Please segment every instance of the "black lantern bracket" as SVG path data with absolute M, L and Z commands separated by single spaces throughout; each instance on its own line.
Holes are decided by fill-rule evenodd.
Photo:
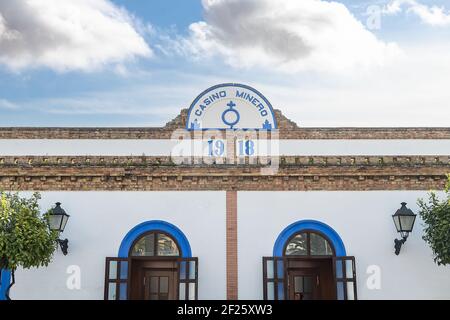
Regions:
M 63 254 L 66 255 L 67 255 L 68 251 L 68 242 L 69 242 L 67 238 L 63 240 L 59 239 L 57 239 L 57 241 L 60 247 Z
M 394 242 L 395 254 L 398 255 L 399 255 L 402 245 L 406 242 L 407 238 L 407 236 L 403 237 L 401 238 L 403 239 L 395 239 Z

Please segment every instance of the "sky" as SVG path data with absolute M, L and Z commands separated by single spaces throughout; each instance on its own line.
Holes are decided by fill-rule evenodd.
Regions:
M 201 91 L 218 83 L 235 82 L 247 84 L 262 92 L 273 106 L 302 127 L 367 127 L 450 126 L 450 3 L 446 0 L 349 0 L 343 1 L 303 0 L 16 0 L 0 0 L 0 126 L 140 126 L 162 126 L 190 104 Z

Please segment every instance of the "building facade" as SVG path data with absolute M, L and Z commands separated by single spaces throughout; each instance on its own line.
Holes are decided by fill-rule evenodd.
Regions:
M 342 299 L 449 299 L 450 269 L 434 264 L 431 250 L 421 238 L 423 225 L 418 217 L 411 234 L 398 255 L 394 255 L 394 239 L 399 237 L 391 217 L 403 201 L 417 214 L 417 199 L 426 197 L 430 189 L 443 190 L 450 170 L 450 128 L 302 128 L 274 109 L 263 95 L 250 87 L 236 84 L 224 84 L 210 88 L 198 96 L 190 106 L 162 128 L 0 128 L 0 189 L 28 195 L 39 190 L 43 210 L 59 202 L 70 217 L 62 237 L 69 239 L 68 255 L 56 252 L 52 263 L 46 268 L 16 271 L 16 285 L 11 290 L 12 299 Z M 10 280 L 8 271 L 2 270 L 1 293 Z

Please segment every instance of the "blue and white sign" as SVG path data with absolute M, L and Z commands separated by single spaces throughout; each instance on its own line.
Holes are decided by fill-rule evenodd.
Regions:
M 186 126 L 188 130 L 226 129 L 241 130 L 251 129 L 264 130 L 270 130 L 277 129 L 277 124 L 272 107 L 268 100 L 258 91 L 248 86 L 240 84 L 228 83 L 214 86 L 206 90 L 199 95 L 190 106 L 188 113 Z

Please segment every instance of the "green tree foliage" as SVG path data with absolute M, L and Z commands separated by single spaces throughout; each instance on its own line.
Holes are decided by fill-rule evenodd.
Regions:
M 56 250 L 58 234 L 56 231 L 52 231 L 49 226 L 49 216 L 50 210 L 41 216 L 38 203 L 40 197 L 39 193 L 35 193 L 29 198 L 20 197 L 17 193 L 10 193 L 0 192 L 0 269 L 7 269 L 11 270 L 12 276 L 12 281 L 7 290 L 7 297 L 9 300 L 9 290 L 15 282 L 14 272 L 18 267 L 27 268 L 46 266 L 51 262 L 54 251 Z
M 450 264 L 450 175 L 448 175 L 448 181 L 445 190 L 444 189 L 446 199 L 440 200 L 435 192 L 430 192 L 429 195 L 428 201 L 421 199 L 418 200 L 418 204 L 420 208 L 419 214 L 424 222 L 424 233 L 423 238 L 430 246 L 433 252 L 435 262 L 439 265 L 445 265 Z

